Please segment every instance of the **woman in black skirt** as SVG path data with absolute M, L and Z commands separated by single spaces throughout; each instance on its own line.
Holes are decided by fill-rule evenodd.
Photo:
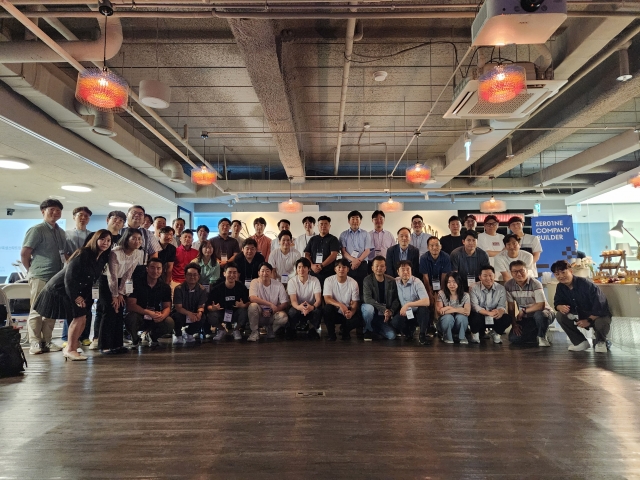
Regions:
M 37 299 L 34 308 L 39 314 L 48 318 L 66 319 L 69 323 L 68 344 L 63 353 L 65 359 L 78 360 L 87 360 L 87 358 L 77 352 L 79 345 L 79 338 L 84 329 L 87 316 L 91 319 L 92 293 L 92 287 L 101 274 L 109 258 L 111 249 L 111 235 L 108 230 L 102 229 L 94 233 L 87 245 L 75 251 L 69 259 L 66 267 L 50 279 Z

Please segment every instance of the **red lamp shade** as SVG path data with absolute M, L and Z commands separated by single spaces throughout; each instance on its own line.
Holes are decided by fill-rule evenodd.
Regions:
M 199 170 L 192 170 L 191 175 L 191 179 L 192 183 L 200 185 L 210 185 L 216 182 L 217 176 L 215 172 L 211 172 L 204 166 Z
M 490 71 L 480 76 L 479 79 L 478 94 L 481 100 L 491 103 L 501 103 L 511 100 L 523 91 L 526 92 L 526 73 L 525 68 L 517 65 L 498 65 Z
M 428 166 L 424 166 L 421 164 L 417 163 L 411 167 L 406 170 L 406 179 L 407 183 L 418 184 L 422 184 L 427 182 L 431 177 L 431 170 Z
M 403 210 L 403 204 L 404 203 L 395 201 L 390 197 L 388 201 L 380 203 L 379 206 L 379 210 L 380 210 L 387 213 L 392 212 L 404 211 Z
M 106 69 L 92 68 L 88 68 L 78 74 L 75 96 L 78 101 L 83 104 L 94 108 L 99 111 L 106 112 L 119 112 L 125 109 L 128 101 L 129 89 L 128 83 L 121 77 L 115 73 Z
M 640 188 L 640 174 L 637 175 L 629 180 L 629 184 L 630 184 L 635 188 Z
M 486 201 L 480 203 L 480 211 L 483 213 L 493 213 L 502 212 L 506 210 L 506 202 L 500 200 L 496 200 L 492 194 L 490 200 Z
M 282 213 L 297 213 L 301 212 L 303 208 L 301 202 L 294 201 L 290 198 L 288 201 L 282 202 L 278 204 L 278 211 Z

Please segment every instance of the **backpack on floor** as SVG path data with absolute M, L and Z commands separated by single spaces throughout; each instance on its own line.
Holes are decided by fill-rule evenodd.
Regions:
M 16 376 L 20 375 L 27 363 L 23 350 L 20 343 L 20 335 L 19 330 L 15 329 L 10 325 L 5 327 L 0 327 L 0 377 Z

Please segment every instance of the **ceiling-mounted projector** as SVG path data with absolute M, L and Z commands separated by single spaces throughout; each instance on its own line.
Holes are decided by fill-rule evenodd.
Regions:
M 567 18 L 567 9 L 566 0 L 486 0 L 472 24 L 472 46 L 502 46 L 512 44 L 544 44 Z

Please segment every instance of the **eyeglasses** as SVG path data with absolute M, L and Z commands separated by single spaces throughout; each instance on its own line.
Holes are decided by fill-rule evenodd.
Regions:
M 528 272 L 524 269 L 519 269 L 517 270 L 512 270 L 513 275 L 514 274 L 518 274 L 523 275 L 527 273 Z
M 496 226 L 499 224 L 494 222 L 488 222 L 490 223 L 485 223 L 484 226 Z
M 186 273 L 186 276 L 194 277 L 200 275 L 196 272 L 189 272 L 191 273 Z

